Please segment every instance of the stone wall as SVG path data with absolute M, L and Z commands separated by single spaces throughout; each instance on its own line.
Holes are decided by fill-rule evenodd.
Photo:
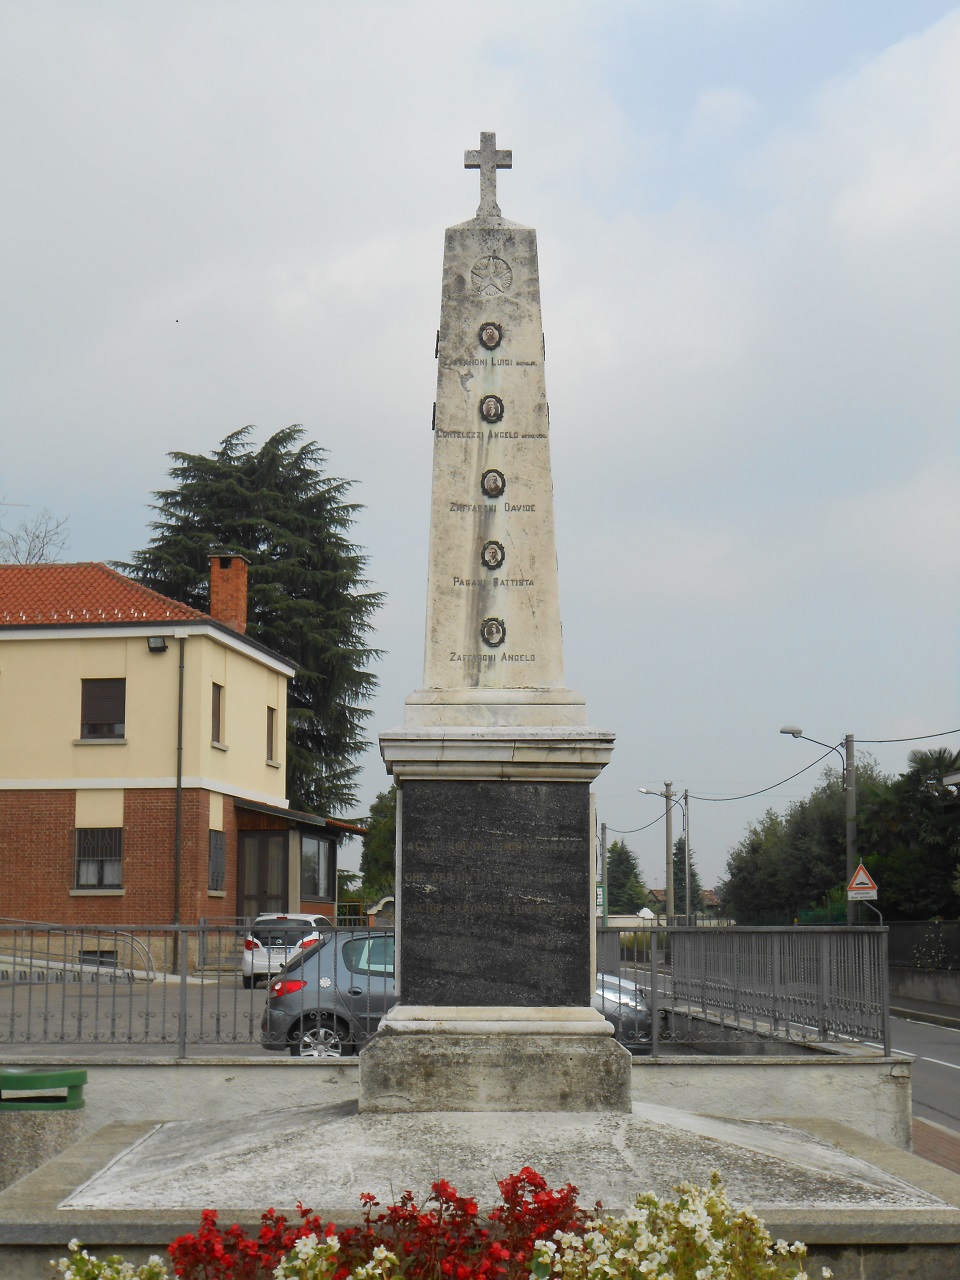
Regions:
M 957 1006 L 956 1013 L 960 1017 L 960 970 L 934 970 L 930 971 L 890 966 L 890 1001 L 895 1004 L 897 997 Z
M 687 1111 L 729 1118 L 765 1120 L 805 1117 L 836 1120 L 893 1145 L 909 1150 L 911 1126 L 911 1068 L 903 1060 L 827 1053 L 805 1057 L 726 1058 L 706 1057 L 633 1059 L 632 1090 L 634 1099 Z M 78 1113 L 88 1133 L 114 1121 L 214 1119 L 294 1106 L 317 1106 L 357 1097 L 358 1060 L 323 1062 L 287 1058 L 260 1060 L 222 1058 L 181 1062 L 166 1060 L 107 1060 L 87 1063 L 86 1107 Z

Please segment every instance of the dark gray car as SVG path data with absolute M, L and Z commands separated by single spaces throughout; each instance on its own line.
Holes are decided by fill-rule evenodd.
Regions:
M 269 984 L 261 1028 L 261 1044 L 269 1050 L 288 1051 L 296 1057 L 338 1057 L 354 1054 L 377 1028 L 383 1015 L 397 1001 L 394 979 L 394 936 L 392 932 L 338 929 L 323 934 L 317 943 L 296 954 Z M 649 1051 L 651 1036 L 650 1010 L 644 994 L 637 986 L 614 975 L 599 974 L 593 1004 L 613 1026 L 615 1038 L 634 1053 Z
M 384 1013 L 396 1002 L 394 975 L 394 937 L 392 932 L 337 929 L 322 934 L 317 942 L 296 954 L 268 985 L 266 1003 L 261 1024 L 261 1044 L 269 1050 L 288 1050 L 293 1057 L 339 1057 L 355 1053 L 376 1029 Z

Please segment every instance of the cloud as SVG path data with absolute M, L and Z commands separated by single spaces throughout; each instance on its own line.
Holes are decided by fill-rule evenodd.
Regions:
M 705 90 L 698 95 L 694 104 L 688 130 L 688 137 L 691 142 L 699 144 L 722 143 L 736 136 L 759 111 L 759 105 L 754 97 L 734 85 Z

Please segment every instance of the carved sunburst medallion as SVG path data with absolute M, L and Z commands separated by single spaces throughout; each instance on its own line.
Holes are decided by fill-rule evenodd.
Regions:
M 471 274 L 473 286 L 482 297 L 495 297 L 505 293 L 510 289 L 513 277 L 512 269 L 506 261 L 496 256 L 488 256 L 477 261 L 473 266 Z

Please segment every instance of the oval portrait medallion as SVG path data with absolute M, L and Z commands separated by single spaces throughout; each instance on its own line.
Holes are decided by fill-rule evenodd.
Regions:
M 505 625 L 502 619 L 492 617 L 488 617 L 481 622 L 480 632 L 483 643 L 492 648 L 500 647 L 505 641 Z
M 480 412 L 483 419 L 489 423 L 495 423 L 501 421 L 504 415 L 504 405 L 501 399 L 494 395 L 487 395 L 482 398 L 480 402 Z
M 484 471 L 481 480 L 481 489 L 484 496 L 490 498 L 498 498 L 505 492 L 505 476 L 499 469 L 489 469 Z
M 502 340 L 503 332 L 502 327 L 498 324 L 494 322 L 485 322 L 481 327 L 479 331 L 479 337 L 483 346 L 489 350 L 494 350 L 499 346 Z
M 498 541 L 491 540 L 485 542 L 481 550 L 481 561 L 484 567 L 491 570 L 499 568 L 503 565 L 505 558 L 505 549 Z

